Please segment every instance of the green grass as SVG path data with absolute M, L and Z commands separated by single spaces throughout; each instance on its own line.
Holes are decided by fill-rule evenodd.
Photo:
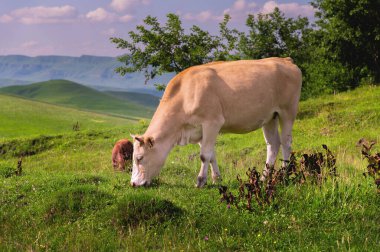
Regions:
M 361 137 L 380 141 L 380 87 L 366 87 L 351 92 L 301 102 L 299 117 L 295 123 L 293 147 L 298 152 L 322 150 L 321 143 L 327 144 L 336 156 L 339 176 L 324 183 L 320 187 L 309 183 L 279 188 L 272 205 L 249 212 L 226 207 L 225 203 L 220 203 L 217 186 L 209 184 L 203 189 L 196 189 L 194 185 L 200 165 L 198 146 L 174 147 L 158 179 L 148 188 L 133 188 L 129 186 L 130 175 L 125 173 L 113 173 L 110 157 L 114 142 L 133 133 L 143 133 L 147 124 L 131 124 L 123 128 L 110 126 L 91 131 L 63 133 L 59 137 L 47 138 L 41 137 L 4 139 L 2 143 L 6 152 L 0 156 L 0 227 L 0 250 L 21 251 L 29 250 L 78 251 L 169 251 L 337 251 L 380 251 L 380 226 L 380 197 L 372 180 L 361 176 L 366 166 L 360 155 L 360 149 L 354 146 Z M 238 185 L 235 178 L 238 173 L 243 177 L 248 167 L 264 167 L 265 145 L 261 130 L 243 135 L 223 134 L 217 140 L 217 155 L 223 177 L 223 184 L 235 191 Z M 36 151 L 23 159 L 23 176 L 11 176 L 21 152 L 28 149 Z M 375 150 L 380 151 L 379 143 Z
M 114 115 L 141 118 L 148 118 L 152 116 L 155 108 L 154 106 L 143 106 L 131 100 L 121 99 L 112 95 L 98 91 L 71 81 L 63 80 L 52 80 L 48 81 L 21 86 L 12 86 L 0 88 L 0 92 L 11 94 L 49 103 L 63 105 L 75 108 L 99 112 Z

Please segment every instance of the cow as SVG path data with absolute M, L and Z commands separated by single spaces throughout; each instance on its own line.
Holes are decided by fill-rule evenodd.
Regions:
M 118 141 L 117 141 L 113 148 L 112 153 L 112 164 L 114 168 L 115 171 L 125 171 L 125 167 L 126 161 L 131 160 L 132 160 L 133 150 L 133 144 L 127 139 L 122 139 Z
M 221 177 L 216 160 L 215 145 L 217 137 L 220 132 L 238 133 L 238 134 L 247 133 L 262 128 L 267 146 L 266 167 L 273 167 L 281 144 L 284 162 L 289 159 L 291 151 L 292 133 L 292 128 L 297 114 L 302 82 L 302 74 L 291 58 L 280 58 L 275 57 L 266 59 L 217 62 L 191 67 L 181 72 L 170 81 L 147 129 L 143 135 L 131 135 L 134 140 L 133 164 L 131 180 L 131 186 L 149 185 L 153 177 L 158 175 L 171 149 L 176 145 L 184 145 L 191 143 L 200 145 L 201 168 L 197 180 L 196 187 L 203 187 L 207 181 L 207 171 L 210 164 L 213 183 L 219 181 Z M 282 133 L 277 130 L 280 124 Z

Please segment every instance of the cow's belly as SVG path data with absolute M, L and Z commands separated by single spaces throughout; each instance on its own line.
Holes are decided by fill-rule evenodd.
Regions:
M 262 108 L 255 110 L 249 110 L 248 111 L 246 107 L 244 110 L 237 110 L 232 113 L 225 115 L 225 122 L 221 130 L 222 132 L 239 133 L 247 133 L 256 130 L 260 128 L 267 123 L 272 119 L 276 110 L 275 108 Z

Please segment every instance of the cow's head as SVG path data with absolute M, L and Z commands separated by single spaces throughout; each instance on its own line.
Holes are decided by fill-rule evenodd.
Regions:
M 152 137 L 142 136 L 136 136 L 132 135 L 134 140 L 133 147 L 133 165 L 131 181 L 131 186 L 137 186 L 150 185 L 152 178 L 158 175 L 165 161 L 166 156 L 160 149 L 157 145 Z

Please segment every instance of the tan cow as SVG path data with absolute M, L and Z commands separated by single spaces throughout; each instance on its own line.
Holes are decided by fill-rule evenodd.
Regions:
M 192 67 L 180 73 L 170 81 L 147 130 L 142 136 L 133 136 L 134 140 L 133 167 L 131 182 L 133 186 L 149 185 L 153 177 L 158 175 L 171 149 L 176 145 L 185 145 L 189 143 L 200 143 L 200 158 L 202 163 L 197 182 L 198 187 L 205 186 L 207 179 L 207 170 L 210 163 L 212 170 L 212 177 L 214 182 L 220 178 L 220 174 L 216 160 L 215 149 L 216 138 L 219 132 L 247 133 L 262 127 L 267 145 L 267 164 L 273 166 L 280 147 L 282 143 L 283 159 L 286 160 L 290 157 L 292 136 L 292 127 L 296 117 L 300 95 L 302 79 L 301 71 L 293 62 L 291 58 L 270 58 L 258 60 L 246 60 L 226 62 L 216 62 Z M 278 129 L 279 122 L 282 130 L 280 135 Z

